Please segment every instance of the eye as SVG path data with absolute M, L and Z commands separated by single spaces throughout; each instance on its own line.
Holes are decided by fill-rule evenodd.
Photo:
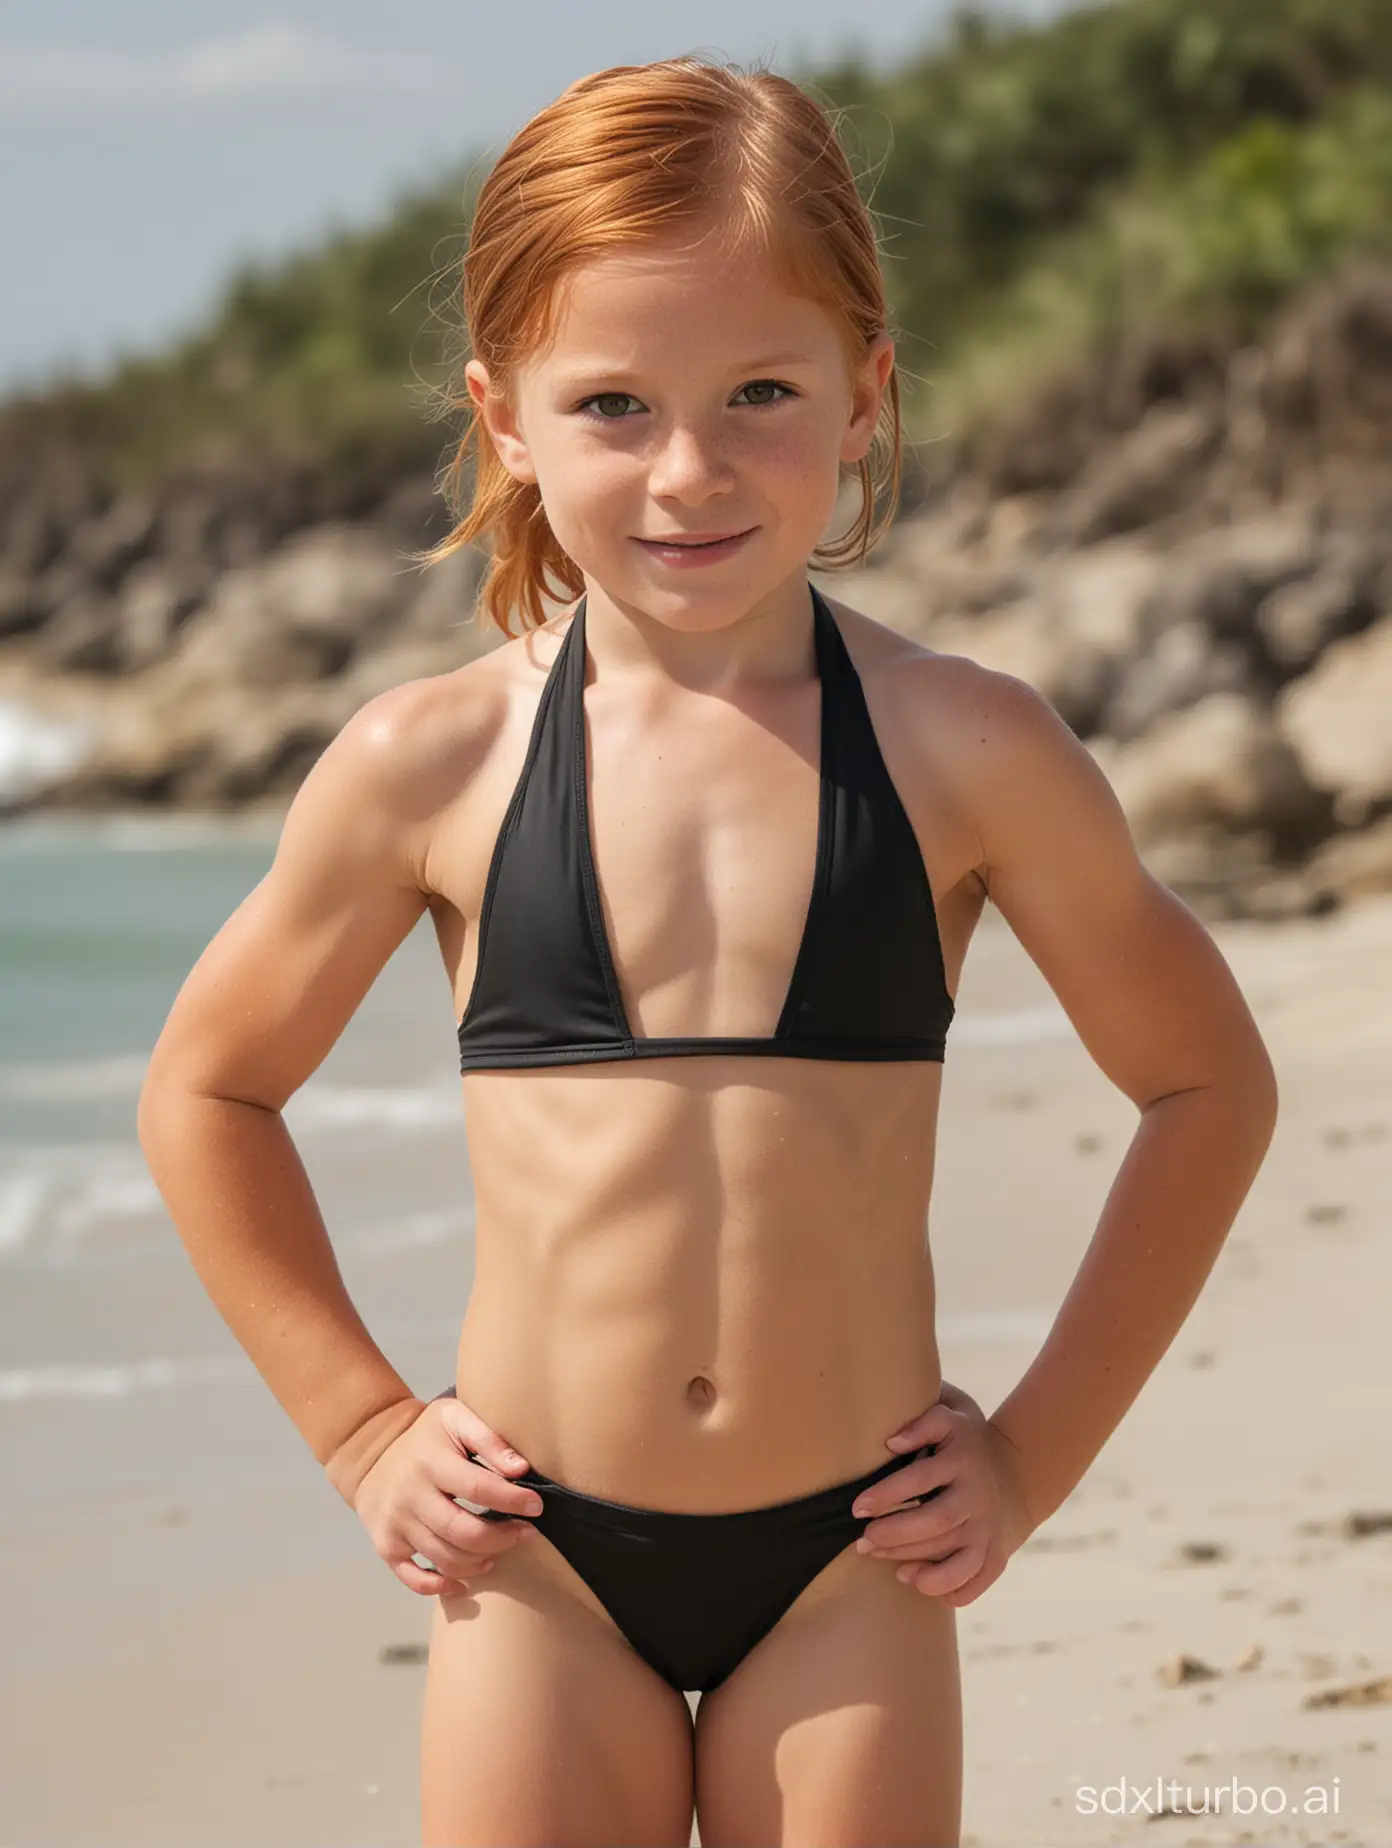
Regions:
M 797 396 L 798 394 L 793 388 L 771 379 L 752 380 L 748 386 L 740 387 L 742 391 L 760 387 L 771 386 L 777 391 L 787 396 Z M 756 404 L 751 408 L 766 408 L 782 401 L 782 399 L 768 399 Z
M 577 413 L 583 414 L 597 421 L 619 422 L 624 420 L 624 416 L 610 416 L 587 407 L 609 401 L 628 402 L 636 403 L 640 402 L 630 394 L 614 391 L 597 394 L 580 402 L 575 408 Z M 794 397 L 801 395 L 793 388 L 773 379 L 761 379 L 748 382 L 739 389 L 743 392 L 769 386 L 786 397 Z M 745 408 L 757 409 L 770 408 L 784 400 L 781 398 L 772 398 L 754 402 Z
M 576 407 L 576 411 L 599 421 L 622 421 L 617 417 L 611 418 L 587 407 L 607 401 L 623 401 L 631 396 L 621 392 L 605 392 L 582 401 Z

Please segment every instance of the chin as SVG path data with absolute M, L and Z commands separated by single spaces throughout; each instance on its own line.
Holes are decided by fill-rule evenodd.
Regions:
M 648 585 L 637 586 L 632 598 L 616 597 L 612 600 L 619 609 L 674 630 L 693 633 L 714 631 L 736 625 L 763 602 L 768 593 L 767 585 L 735 584 L 690 591 L 683 585 L 659 588 L 656 592 Z

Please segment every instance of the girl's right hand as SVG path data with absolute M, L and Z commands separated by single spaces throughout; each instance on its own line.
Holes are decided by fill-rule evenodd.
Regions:
M 515 1518 L 540 1513 L 542 1503 L 535 1491 L 507 1479 L 530 1466 L 460 1400 L 444 1397 L 429 1401 L 421 1414 L 393 1441 L 363 1477 L 352 1502 L 380 1556 L 407 1588 L 425 1597 L 468 1592 L 470 1581 L 490 1571 L 498 1554 L 530 1537 L 534 1530 L 526 1519 L 489 1519 L 456 1505 L 453 1496 Z M 416 1552 L 425 1556 L 434 1570 L 423 1568 L 411 1559 Z M 477 1452 L 481 1462 L 469 1461 L 468 1451 Z

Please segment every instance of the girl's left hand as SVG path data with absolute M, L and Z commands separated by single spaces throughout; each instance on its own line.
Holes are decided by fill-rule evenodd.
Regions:
M 1005 1434 L 990 1422 L 970 1395 L 944 1382 L 937 1403 L 899 1431 L 909 1451 L 932 1442 L 936 1454 L 916 1459 L 864 1492 L 853 1505 L 853 1514 L 875 1516 L 910 1497 L 940 1488 L 942 1492 L 918 1506 L 869 1521 L 857 1549 L 899 1563 L 898 1578 L 958 1609 L 971 1603 L 1001 1575 L 1007 1562 L 1036 1526 L 1029 1514 L 1023 1493 L 1018 1452 Z

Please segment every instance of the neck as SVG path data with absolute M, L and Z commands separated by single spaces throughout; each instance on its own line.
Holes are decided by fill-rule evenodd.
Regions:
M 805 569 L 742 614 L 700 627 L 675 626 L 611 597 L 599 587 L 589 587 L 584 598 L 585 643 L 597 677 L 659 679 L 693 691 L 727 694 L 741 686 L 806 678 L 816 673 L 813 599 Z

